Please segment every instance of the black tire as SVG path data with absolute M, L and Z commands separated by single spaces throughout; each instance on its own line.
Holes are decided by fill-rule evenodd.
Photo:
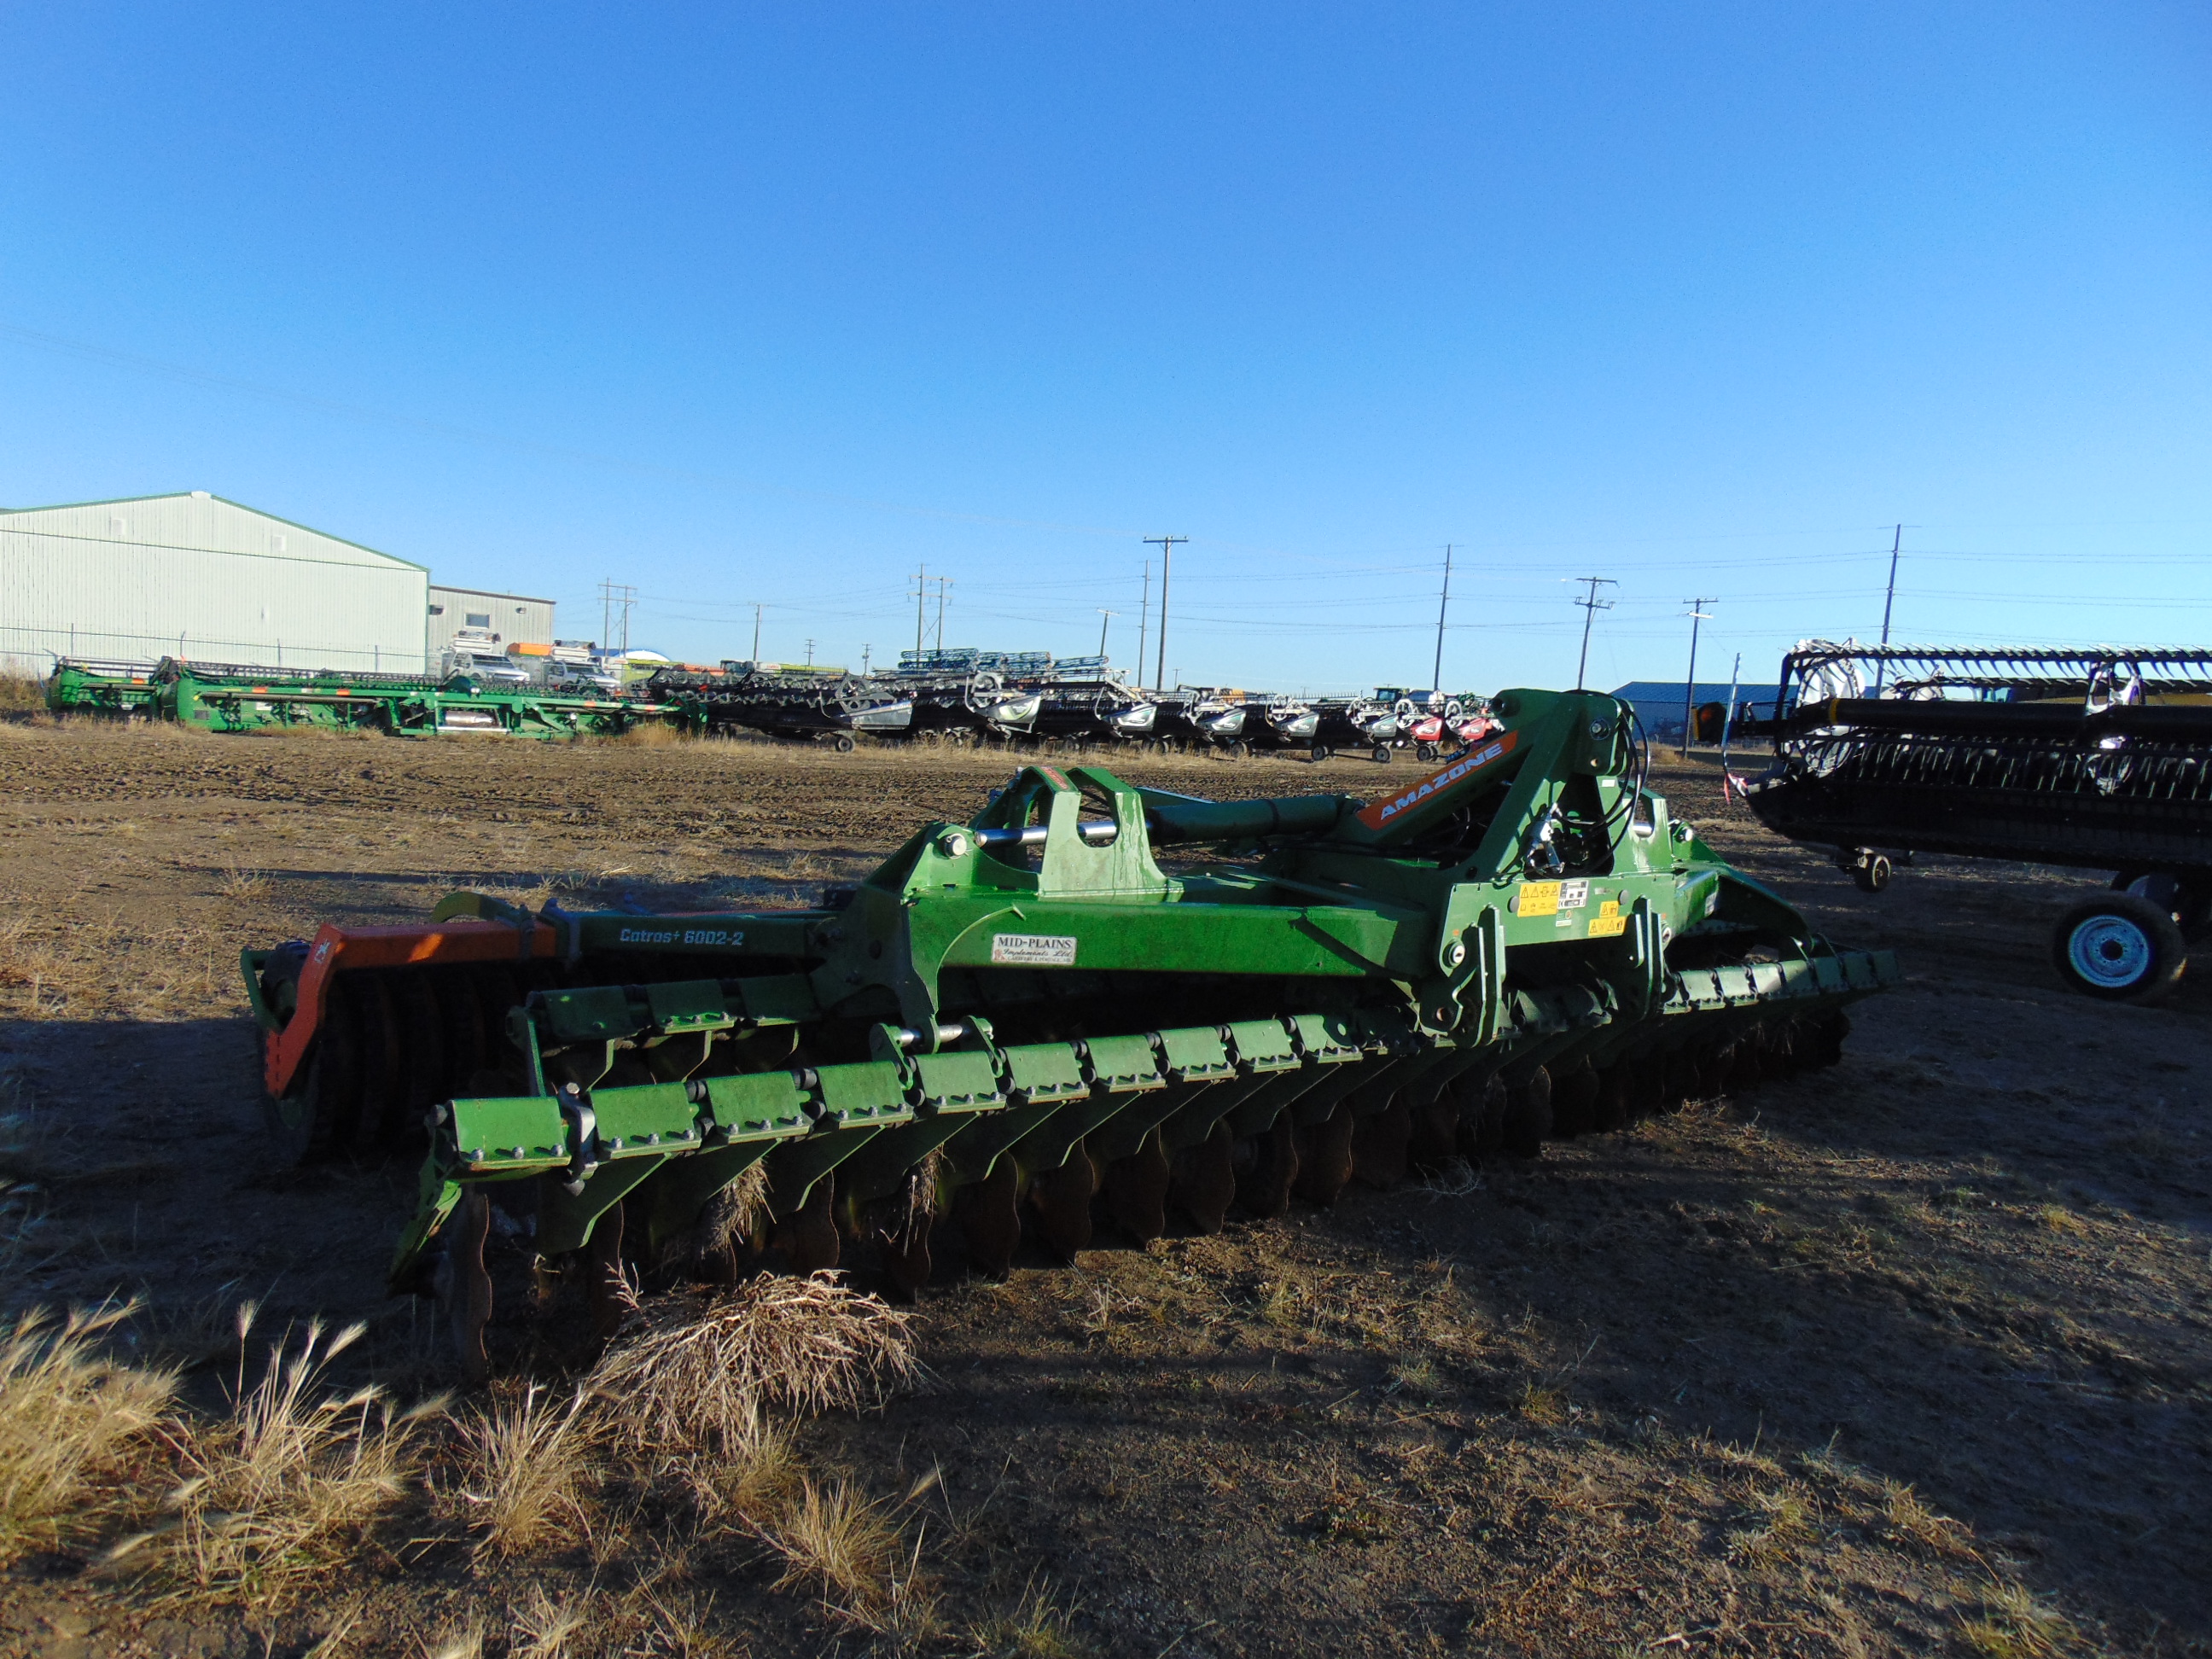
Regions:
M 1231 760 L 1241 760 L 1246 758 L 1250 751 L 1248 744 L 1241 739 L 1232 739 L 1226 746 L 1226 754 Z
M 1370 758 L 1376 764 L 1389 764 L 1392 758 L 1392 751 L 1389 746 L 1385 744 L 1376 744 L 1372 751 Z
M 2212 893 L 2170 872 L 2135 869 L 2121 871 L 2112 882 L 2113 890 L 2133 894 L 2154 902 L 2171 915 L 2187 942 L 2193 945 L 2212 932 Z
M 1416 744 L 1416 758 L 1424 763 L 1432 763 L 1437 758 L 1438 751 L 1436 745 L 1425 742 Z
M 1861 890 L 1869 893 L 1881 893 L 1889 885 L 1893 873 L 1892 862 L 1887 856 L 1876 854 L 1869 855 L 1865 862 L 1853 868 L 1853 879 Z
M 1317 764 L 1325 763 L 1332 757 L 1333 750 L 1326 745 L 1316 744 L 1310 749 L 1310 759 L 1312 763 Z
M 2172 914 L 2153 901 L 2131 893 L 2109 893 L 2080 902 L 2065 910 L 2053 932 L 2053 964 L 2068 988 L 2100 1000 L 2147 1006 L 2168 995 L 2186 966 L 2187 944 Z
M 842 754 L 853 752 L 855 747 L 854 738 L 850 734 L 839 734 L 836 738 L 833 745 L 836 751 Z

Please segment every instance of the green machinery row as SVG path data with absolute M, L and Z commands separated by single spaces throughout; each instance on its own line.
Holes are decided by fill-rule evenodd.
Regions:
M 759 1264 L 805 1272 L 857 1256 L 911 1291 L 948 1249 L 985 1273 L 1006 1273 L 1023 1240 L 1061 1260 L 1089 1243 L 1095 1219 L 1141 1241 L 1171 1224 L 1217 1229 L 1232 1207 L 1263 1217 L 1459 1158 L 1535 1155 L 1547 1139 L 1619 1127 L 1643 1113 L 1838 1059 L 1847 1004 L 1898 981 L 1893 956 L 1837 951 L 1779 896 L 1724 863 L 1650 791 L 1629 708 L 1602 694 L 1511 690 L 1493 701 L 1502 729 L 1434 772 L 1371 801 L 1333 793 L 1223 803 L 1130 786 L 1103 769 L 1027 766 L 969 823 L 924 824 L 867 879 L 809 909 L 669 915 L 524 910 L 477 893 L 455 893 L 419 927 L 323 927 L 313 939 L 243 952 L 242 969 L 261 1028 L 271 1138 L 294 1159 L 420 1158 L 419 1201 L 401 1229 L 392 1283 L 445 1297 L 466 1372 L 481 1378 L 548 1285 L 571 1284 L 603 1319 L 637 1279 L 726 1280 Z
M 166 658 L 156 664 L 102 662 L 63 658 L 46 682 L 46 702 L 52 712 L 173 720 L 205 730 L 230 732 L 288 727 L 369 730 L 395 734 L 508 734 L 550 738 L 619 734 L 641 723 L 659 721 L 665 712 L 658 702 L 501 684 L 471 673 L 439 677 L 213 665 Z

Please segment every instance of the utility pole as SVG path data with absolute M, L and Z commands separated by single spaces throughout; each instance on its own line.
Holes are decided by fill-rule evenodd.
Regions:
M 1585 597 L 1573 602 L 1585 610 L 1586 615 L 1576 684 L 1577 690 L 1584 689 L 1588 651 L 1595 611 L 1613 608 L 1612 600 L 1601 601 L 1597 597 L 1600 586 L 1619 585 L 1613 580 L 1590 576 L 1574 579 L 1589 585 L 1589 591 Z
M 752 660 L 757 665 L 759 654 L 763 606 L 759 602 L 756 602 L 753 607 L 756 612 L 755 627 L 753 632 Z
M 1441 662 L 1444 640 L 1446 611 L 1448 608 L 1450 576 L 1452 568 L 1453 546 L 1448 544 L 1438 617 L 1436 653 L 1431 683 L 1432 689 L 1441 691 L 1443 688 L 1441 678 Z
M 1702 620 L 1710 619 L 1710 613 L 1703 612 L 1700 608 L 1704 604 L 1717 602 L 1717 595 L 1690 599 L 1686 602 L 1690 606 L 1689 616 L 1693 622 L 1687 680 L 1686 684 L 1685 717 L 1681 757 L 1687 759 L 1694 732 L 1694 710 L 1695 671 L 1698 631 Z
M 867 677 L 871 672 L 871 663 L 872 644 L 864 643 L 863 651 L 863 678 Z
M 1895 526 L 1886 595 L 1881 643 L 1885 647 L 1889 644 L 1895 585 L 1901 550 L 1901 538 L 1903 526 L 1901 523 Z M 1878 696 L 1887 662 L 1878 661 L 1875 690 Z
M 621 657 L 626 663 L 629 643 L 629 615 L 635 600 L 635 586 L 616 583 L 610 578 L 600 584 L 603 605 L 602 649 L 612 644 L 616 627 L 611 614 L 617 605 L 621 607 L 619 631 Z
M 915 649 L 917 659 L 921 655 L 924 644 L 924 606 L 927 587 L 926 566 L 918 565 L 914 591 L 917 609 L 916 631 Z
M 1141 690 L 1143 682 L 1143 667 L 1148 630 L 1149 611 L 1149 560 L 1144 565 L 1140 605 L 1140 625 L 1139 643 L 1135 660 L 1136 682 L 1138 689 Z
M 1101 636 L 1098 653 L 1103 669 L 1106 657 L 1107 648 L 1108 627 L 1111 618 L 1119 613 L 1101 607 L 1098 613 L 1102 616 Z
M 813 653 L 816 641 L 812 638 L 809 638 L 805 642 L 806 665 L 811 667 L 813 663 Z
M 937 625 L 935 647 L 940 654 L 945 649 L 944 628 L 946 592 L 953 580 L 941 576 L 936 579 L 939 589 Z
M 1162 617 L 1158 637 L 1154 690 L 1164 690 L 1164 650 L 1168 629 L 1170 571 L 1172 547 L 1178 543 L 1188 543 L 1188 537 L 1164 536 L 1143 538 L 1146 544 L 1160 544 L 1163 549 Z
M 1720 766 L 1723 799 L 1725 802 L 1730 787 L 1729 765 L 1731 735 L 1736 713 L 1741 671 L 1741 653 L 1737 653 L 1732 667 L 1729 693 L 1720 739 Z

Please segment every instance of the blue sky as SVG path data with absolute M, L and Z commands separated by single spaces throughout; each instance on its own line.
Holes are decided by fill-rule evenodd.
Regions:
M 750 653 L 757 601 L 764 655 L 857 663 L 914 644 L 913 571 L 950 577 L 945 643 L 1082 652 L 1134 655 L 1146 536 L 1177 534 L 1168 678 L 1314 690 L 1428 678 L 1443 546 L 1457 548 L 1444 679 L 1470 688 L 1572 681 L 1577 576 L 1608 576 L 1591 681 L 1680 675 L 1690 596 L 1715 596 L 1699 674 L 1765 678 L 1795 638 L 1879 631 L 1890 530 L 1906 528 L 1895 634 L 1913 640 L 2203 642 L 2212 609 L 2212 15 L 2197 4 L 1984 4 L 382 6 L 374 8 L 15 4 L 0 11 L 0 501 L 15 506 L 203 488 L 431 565 L 437 579 L 556 597 L 565 633 L 598 634 L 602 579 L 636 586 L 633 639 L 696 660 Z

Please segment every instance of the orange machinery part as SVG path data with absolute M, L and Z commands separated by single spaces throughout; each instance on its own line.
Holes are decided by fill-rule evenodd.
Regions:
M 558 949 L 554 927 L 542 921 L 535 924 L 526 942 L 519 937 L 517 928 L 504 922 L 459 919 L 429 926 L 346 928 L 326 923 L 317 933 L 298 984 L 296 1009 L 288 1024 L 265 1044 L 264 1078 L 270 1095 L 282 1097 L 292 1083 L 319 1027 L 331 976 L 341 969 L 431 964 L 500 962 L 552 957 Z

